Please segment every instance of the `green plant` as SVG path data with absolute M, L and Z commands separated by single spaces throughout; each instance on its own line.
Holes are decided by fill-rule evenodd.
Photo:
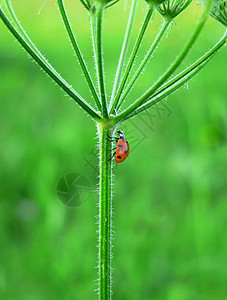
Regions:
M 107 99 L 105 86 L 102 39 L 103 16 L 106 10 L 118 1 L 81 1 L 88 13 L 90 18 L 98 86 L 94 84 L 95 79 L 91 77 L 73 32 L 67 16 L 63 0 L 57 1 L 66 30 L 94 100 L 94 106 L 87 102 L 57 72 L 32 42 L 19 22 L 9 0 L 5 0 L 6 14 L 1 7 L 0 17 L 10 31 L 28 53 L 61 88 L 85 110 L 97 124 L 99 136 L 99 166 L 100 178 L 99 203 L 99 299 L 111 299 L 111 286 L 112 212 L 112 161 L 107 161 L 111 155 L 111 145 L 106 142 L 107 135 L 113 135 L 116 129 L 123 122 L 135 116 L 164 99 L 183 85 L 203 68 L 226 42 L 227 37 L 225 33 L 223 38 L 210 50 L 190 66 L 170 79 L 172 75 L 181 64 L 185 57 L 191 49 L 203 27 L 207 19 L 209 13 L 226 26 L 226 2 L 220 1 L 214 5 L 212 0 L 207 1 L 201 16 L 189 39 L 176 59 L 158 80 L 145 92 L 129 106 L 122 110 L 123 104 L 131 89 L 135 86 L 138 79 L 174 18 L 187 8 L 191 1 L 147 1 L 147 9 L 143 24 L 136 40 L 128 62 L 126 64 L 126 57 L 138 0 L 132 1 L 128 24 L 123 45 L 115 78 L 110 103 Z M 142 46 L 142 41 L 155 10 L 159 11 L 164 18 L 163 24 L 158 34 L 134 75 L 129 79 L 138 52 Z

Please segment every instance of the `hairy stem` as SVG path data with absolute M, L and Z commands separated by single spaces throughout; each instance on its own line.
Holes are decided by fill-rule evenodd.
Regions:
M 124 121 L 148 109 L 158 103 L 162 100 L 167 98 L 169 95 L 173 93 L 188 82 L 191 79 L 200 71 L 201 71 L 206 64 L 212 59 L 212 55 L 211 57 L 206 60 L 206 61 L 202 63 L 195 69 L 194 69 L 191 71 L 177 82 L 170 87 L 168 88 L 162 93 L 153 98 L 152 100 L 141 106 L 130 115 L 124 118 Z
M 141 45 L 141 44 L 150 20 L 153 13 L 154 8 L 152 5 L 148 5 L 148 7 L 144 21 L 138 36 L 134 47 L 127 66 L 122 79 L 116 95 L 112 106 L 110 110 L 110 113 L 113 113 L 118 104 L 121 95 L 126 83 L 134 62 L 137 54 Z
M 125 110 L 120 114 L 117 116 L 115 121 L 118 121 L 125 118 L 125 117 L 129 115 L 134 111 L 140 106 L 142 105 L 151 98 L 151 97 L 163 83 L 165 83 L 168 78 L 170 77 L 183 61 L 185 57 L 191 49 L 203 27 L 204 26 L 210 11 L 213 0 L 207 0 L 206 5 L 200 18 L 191 36 L 178 56 L 174 62 L 169 68 L 154 85 L 137 100 Z
M 88 70 L 77 42 L 72 30 L 72 28 L 69 22 L 69 20 L 67 16 L 63 0 L 57 0 L 57 1 L 60 11 L 62 18 L 64 24 L 69 37 L 74 50 L 83 73 L 87 82 L 89 88 L 97 106 L 100 111 L 101 109 L 101 104 L 97 94 L 93 83 Z
M 98 246 L 99 250 L 98 261 L 99 284 L 99 288 L 98 292 L 99 296 L 99 300 L 107 300 L 111 299 L 111 274 L 112 270 L 111 265 L 112 239 L 111 241 L 112 219 L 112 160 L 108 161 L 111 155 L 111 143 L 106 140 L 108 135 L 112 136 L 113 129 L 107 127 L 103 124 L 100 123 L 98 126 L 99 140 L 99 151 L 100 155 L 99 160 L 99 174 L 100 178 L 99 187 L 99 222 L 98 220 L 99 228 Z
M 42 56 L 42 55 L 34 44 L 31 40 L 22 26 L 19 21 L 15 13 L 10 0 L 6 0 L 4 1 L 10 17 L 13 21 L 15 25 L 15 26 L 18 31 L 26 41 L 33 49 L 37 54 L 38 55 Z
M 50 67 L 49 63 L 41 56 L 38 54 L 36 52 L 31 45 L 27 43 L 27 42 L 20 34 L 16 29 L 11 23 L 4 13 L 2 9 L 0 7 L 0 17 L 7 28 L 26 51 L 35 61 L 60 87 L 73 99 L 92 117 L 97 121 L 101 119 L 101 117 L 95 112 L 94 108 L 81 97 L 60 75 L 56 72 L 54 68 Z
M 124 100 L 127 96 L 133 87 L 135 83 L 139 77 L 142 73 L 147 64 L 151 57 L 154 51 L 157 47 L 162 38 L 168 27 L 171 22 L 171 20 L 169 20 L 164 22 L 160 30 L 151 46 L 149 50 L 145 56 L 139 67 L 136 71 L 134 75 L 124 91 L 122 96 L 116 109 L 118 110 L 121 106 Z
M 226 44 L 227 38 L 227 30 L 224 35 L 217 44 L 206 53 L 202 56 L 196 61 L 180 73 L 170 80 L 165 84 L 161 86 L 161 87 L 157 92 L 153 94 L 151 99 L 145 105 L 151 101 L 154 98 L 162 93 L 167 89 L 175 84 L 180 80 L 183 78 L 192 71 L 194 70 L 202 64 L 212 57 Z
M 119 60 L 115 77 L 112 93 L 111 98 L 110 105 L 112 105 L 113 100 L 117 90 L 119 86 L 119 83 L 121 79 L 122 74 L 125 61 L 129 43 L 131 35 L 133 24 L 135 16 L 136 9 L 138 0 L 133 0 L 131 6 L 131 8 L 128 21 L 124 39 L 123 43 Z
M 159 89 L 158 92 L 153 95 L 150 101 L 141 106 L 130 115 L 125 118 L 124 120 L 128 119 L 148 109 L 159 102 L 164 99 L 177 90 L 183 85 L 196 75 L 199 71 L 203 69 L 207 63 L 211 60 L 226 43 L 227 39 L 227 30 L 224 35 L 218 43 L 211 49 L 205 54 L 201 57 L 195 62 L 168 82 Z
M 10 17 L 13 21 L 15 25 L 16 29 L 21 36 L 25 41 L 32 49 L 39 58 L 43 61 L 44 61 L 47 66 L 51 69 L 53 73 L 57 74 L 56 70 L 54 68 L 44 56 L 36 46 L 27 34 L 25 30 L 18 19 L 12 6 L 10 0 L 5 0 L 6 7 L 8 11 Z M 44 2 L 43 5 L 45 4 Z
M 102 37 L 102 27 L 103 19 L 104 5 L 101 3 L 97 3 L 97 12 L 96 16 L 97 20 L 96 21 L 96 46 L 95 57 L 97 72 L 98 81 L 101 100 L 102 106 L 102 111 L 103 117 L 108 117 L 107 104 L 105 91 L 104 72 L 103 56 Z

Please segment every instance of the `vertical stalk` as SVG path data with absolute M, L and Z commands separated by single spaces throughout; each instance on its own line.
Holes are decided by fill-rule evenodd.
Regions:
M 120 100 L 116 109 L 118 110 L 122 104 L 124 100 L 133 87 L 135 83 L 139 77 L 142 73 L 151 57 L 154 51 L 157 47 L 159 43 L 167 29 L 172 20 L 167 20 L 169 21 L 164 21 L 164 22 L 160 30 L 150 48 L 144 58 L 139 67 L 136 71 L 131 80 L 124 91 L 122 96 Z
M 36 51 L 36 50 L 26 37 L 22 37 L 20 32 L 18 32 L 16 28 L 15 28 L 7 17 L 4 12 L 0 6 L 0 18 L 11 33 L 15 38 L 21 45 L 25 50 L 43 70 L 62 88 L 69 96 L 73 99 L 93 118 L 97 121 L 101 119 L 101 117 L 96 112 L 92 106 L 88 103 L 72 88 L 70 86 L 64 79 L 48 62 L 41 54 L 40 51 Z
M 97 71 L 98 82 L 99 84 L 100 98 L 101 96 L 102 109 L 103 117 L 108 117 L 107 104 L 105 91 L 104 72 L 103 56 L 102 41 L 102 32 L 103 14 L 104 8 L 105 6 L 101 3 L 97 3 L 97 13 L 96 18 L 97 16 L 96 25 L 96 54 L 95 58 Z
M 199 35 L 205 24 L 209 14 L 212 6 L 213 0 L 207 0 L 206 6 L 205 7 L 200 18 L 193 31 L 189 39 L 186 43 L 182 50 L 173 63 L 159 79 L 154 83 L 152 87 L 147 90 L 144 94 L 125 110 L 120 114 L 119 114 L 115 120 L 116 121 L 120 120 L 128 116 L 147 101 L 149 101 L 149 98 L 163 85 L 179 66 L 183 61 L 187 54 L 188 54 Z
M 111 153 L 111 145 L 106 139 L 108 135 L 112 135 L 113 129 L 109 128 L 104 124 L 98 124 L 99 142 L 99 151 L 100 155 L 99 160 L 99 174 L 100 178 L 99 187 L 99 229 L 98 246 L 99 250 L 98 259 L 99 289 L 99 300 L 107 300 L 111 299 L 111 269 L 111 256 L 112 242 L 111 238 L 112 224 L 112 160 L 108 161 L 110 157 Z
M 64 24 L 68 35 L 70 39 L 71 43 L 76 55 L 81 68 L 86 80 L 91 93 L 97 106 L 100 111 L 101 109 L 101 104 L 97 94 L 92 80 L 87 67 L 84 59 L 76 39 L 76 37 L 75 37 L 66 12 L 65 7 L 63 0 L 57 0 L 57 1 L 62 18 Z
M 110 113 L 113 113 L 115 108 L 117 107 L 119 101 L 124 88 L 131 70 L 137 54 L 141 45 L 143 39 L 147 28 L 149 24 L 151 17 L 153 13 L 154 9 L 153 5 L 148 5 L 148 6 L 144 21 L 136 41 L 131 55 L 125 71 L 124 72 L 123 77 L 120 84 L 115 97 L 113 104 L 110 109 Z
M 115 77 L 112 93 L 111 97 L 110 104 L 111 105 L 117 90 L 119 86 L 119 83 L 121 79 L 123 68 L 125 61 L 128 47 L 132 30 L 134 20 L 135 16 L 136 9 L 138 0 L 133 0 L 131 6 L 131 8 L 127 26 L 123 43 L 119 60 Z

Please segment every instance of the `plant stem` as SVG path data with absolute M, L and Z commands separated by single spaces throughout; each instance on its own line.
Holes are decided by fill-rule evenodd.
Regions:
M 221 39 L 216 45 L 200 58 L 186 69 L 172 79 L 164 85 L 161 88 L 158 92 L 154 94 L 150 100 L 143 105 L 141 106 L 130 115 L 125 118 L 124 121 L 148 109 L 152 106 L 156 104 L 177 90 L 183 85 L 186 83 L 200 71 L 218 52 L 226 43 L 227 39 L 227 30 L 224 35 Z
M 200 18 L 191 36 L 188 41 L 185 45 L 183 49 L 174 62 L 170 67 L 153 86 L 146 92 L 137 100 L 125 110 L 120 114 L 116 117 L 116 122 L 124 118 L 129 115 L 134 111 L 140 106 L 150 99 L 154 92 L 169 78 L 182 62 L 183 61 L 185 57 L 191 49 L 197 38 L 203 27 L 204 26 L 210 11 L 213 0 L 207 0 L 206 5 Z
M 152 95 L 152 97 L 149 101 L 149 102 L 145 103 L 145 105 L 148 103 L 154 98 L 165 91 L 167 89 L 175 84 L 185 76 L 205 62 L 216 54 L 225 44 L 227 40 L 227 30 L 224 35 L 217 44 L 206 53 L 202 56 L 196 61 L 180 73 L 166 83 L 167 84 L 162 85 L 160 89 L 158 89 L 158 91 Z
M 99 151 L 100 155 L 99 160 L 99 175 L 100 179 L 99 186 L 99 233 L 98 243 L 99 253 L 98 257 L 99 289 L 99 300 L 107 300 L 111 299 L 111 275 L 112 271 L 111 264 L 112 241 L 111 236 L 112 232 L 112 160 L 108 161 L 111 155 L 111 147 L 112 143 L 109 143 L 106 139 L 107 135 L 111 136 L 113 132 L 113 127 L 112 129 L 105 126 L 106 125 L 101 123 L 98 125 L 99 141 Z
M 10 0 L 6 0 L 4 1 L 9 14 L 15 24 L 16 28 L 20 33 L 22 36 L 31 47 L 33 47 L 33 50 L 37 52 L 37 55 L 40 55 L 40 53 L 38 53 L 38 50 L 27 34 L 22 26 L 19 21 L 15 13 Z
M 133 87 L 135 83 L 143 71 L 152 55 L 154 51 L 158 45 L 163 36 L 172 20 L 167 20 L 169 21 L 164 21 L 164 22 L 160 30 L 150 48 L 140 65 L 138 69 L 136 71 L 134 75 L 128 85 L 124 91 L 122 96 L 120 100 L 116 109 L 118 110 L 121 106 L 124 100 L 127 96 L 130 91 Z
M 23 27 L 20 23 L 11 4 L 11 1 L 9 0 L 5 0 L 6 7 L 10 16 L 15 24 L 16 28 L 16 29 L 18 32 L 29 46 L 32 48 L 35 53 L 41 60 L 45 62 L 45 63 L 52 71 L 52 72 L 57 74 L 56 70 L 54 68 L 48 61 L 44 56 L 39 50 L 27 34 Z
M 96 17 L 94 12 L 93 14 L 92 10 L 91 12 L 89 12 L 90 27 L 91 33 L 92 44 L 93 48 L 93 52 L 95 63 L 96 72 L 97 78 L 98 80 L 97 67 L 97 63 L 96 59 L 97 57 L 96 40 Z
M 188 74 L 183 77 L 177 82 L 170 87 L 165 90 L 164 92 L 159 94 L 150 101 L 141 106 L 137 109 L 130 115 L 126 116 L 124 119 L 124 121 L 148 109 L 158 103 L 162 100 L 167 98 L 169 95 L 173 93 L 193 78 L 198 72 L 202 70 L 202 68 L 212 59 L 212 55 L 211 57 L 206 60 L 206 61 L 202 63 L 195 69 L 191 70 Z
M 102 40 L 102 26 L 104 6 L 102 3 L 97 3 L 97 12 L 96 19 L 97 17 L 96 24 L 96 44 L 95 59 L 96 63 L 97 75 L 101 100 L 102 106 L 102 111 L 103 117 L 108 117 L 108 113 L 107 106 L 105 90 L 104 73 L 103 57 Z
M 121 95 L 126 83 L 131 70 L 137 54 L 140 47 L 147 28 L 152 15 L 154 9 L 153 5 L 148 5 L 148 7 L 146 15 L 141 29 L 138 36 L 134 47 L 127 66 L 125 71 L 121 82 L 116 95 L 112 106 L 110 110 L 110 113 L 113 113 L 118 104 Z
M 89 11 L 90 7 L 89 5 L 82 0 L 79 0 L 87 11 Z
M 131 6 L 131 8 L 128 21 L 124 39 L 123 43 L 119 60 L 115 77 L 112 93 L 110 102 L 110 106 L 111 106 L 115 95 L 117 90 L 119 86 L 119 83 L 121 79 L 123 68 L 125 61 L 129 43 L 133 25 L 138 0 L 133 0 Z
M 69 20 L 67 16 L 63 0 L 57 0 L 57 1 L 60 11 L 62 18 L 64 24 L 69 37 L 78 60 L 90 90 L 92 95 L 99 110 L 101 110 L 101 104 L 95 89 L 94 85 L 90 76 L 85 62 L 82 55 L 75 37 L 73 33 L 72 28 L 69 22 Z
M 111 3 L 106 5 L 106 9 L 107 9 L 118 3 L 120 0 L 116 0 Z
M 0 17 L 5 25 L 8 29 L 21 45 L 27 52 L 37 63 L 59 86 L 73 99 L 94 119 L 98 122 L 101 118 L 96 112 L 92 106 L 88 103 L 73 89 L 71 87 L 55 70 L 52 66 L 51 68 L 48 62 L 41 56 L 34 51 L 33 47 L 26 42 L 26 41 L 15 28 L 8 19 L 1 8 L 0 9 Z

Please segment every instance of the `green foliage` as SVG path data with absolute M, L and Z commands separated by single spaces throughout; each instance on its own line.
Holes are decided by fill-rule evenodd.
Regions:
M 166 18 L 169 19 L 173 19 L 181 13 L 189 6 L 192 1 L 192 0 L 167 0 L 157 7 L 158 11 Z
M 115 170 L 114 222 L 115 230 L 113 267 L 114 271 L 113 293 L 116 299 L 141 299 L 150 300 L 152 294 L 156 300 L 196 299 L 212 300 L 216 297 L 224 298 L 227 293 L 226 272 L 227 241 L 224 237 L 224 225 L 227 218 L 226 187 L 227 172 L 225 167 L 227 150 L 226 129 L 226 90 L 222 83 L 226 73 L 226 54 L 223 50 L 190 85 L 169 98 L 167 104 L 172 113 L 169 118 L 167 110 L 161 111 L 161 121 L 155 109 L 150 110 L 154 123 L 151 130 L 137 120 L 136 124 L 148 136 L 137 148 L 131 133 L 127 136 L 133 151 L 123 166 Z M 1 146 L 0 191 L 0 223 L 1 257 L 0 288 L 2 297 L 7 300 L 54 299 L 69 300 L 96 299 L 94 292 L 96 275 L 97 241 L 94 235 L 97 196 L 94 192 L 84 206 L 74 209 L 65 208 L 58 200 L 55 194 L 56 184 L 63 174 L 73 171 L 83 172 L 89 179 L 94 190 L 98 182 L 91 167 L 87 166 L 83 158 L 92 159 L 89 153 L 95 146 L 96 129 L 91 125 L 77 130 L 78 123 L 83 124 L 83 114 L 46 78 L 26 57 L 16 46 L 4 28 L 0 34 L 2 42 L 0 49 L 1 80 L 0 123 Z M 73 64 L 70 55 L 62 56 L 62 51 L 69 55 L 71 50 L 39 36 L 36 41 L 44 49 L 55 50 L 57 62 L 64 63 L 63 72 L 69 72 L 71 78 L 75 72 L 68 67 Z M 220 26 L 206 33 L 197 45 L 209 47 L 211 37 L 219 34 Z M 119 47 L 119 30 L 111 38 L 115 46 L 107 54 Z M 127 132 L 132 131 L 141 141 L 143 137 L 129 121 Z M 148 69 L 141 84 L 145 85 L 154 72 Z M 180 46 L 172 42 L 168 55 L 173 55 Z M 167 60 L 164 48 L 159 55 L 164 65 Z M 188 28 L 182 24 L 182 29 L 172 36 L 182 33 Z M 163 67 L 155 63 L 156 72 L 161 72 Z M 85 85 L 81 84 L 81 91 L 89 95 Z M 84 47 L 89 47 L 90 43 L 83 42 Z M 106 36 L 106 42 L 110 43 L 110 37 Z M 54 36 L 55 27 L 50 30 Z M 82 76 L 79 69 L 76 76 Z M 201 53 L 197 50 L 193 57 Z M 23 16 L 26 22 L 29 16 Z M 35 31 L 34 24 L 30 30 Z M 58 32 L 62 34 L 59 25 Z
M 213 17 L 222 24 L 226 27 L 227 27 L 227 2 L 224 0 L 217 0 L 213 2 L 215 3 L 214 4 L 211 12 L 211 16 Z
M 224 167 L 226 160 L 225 114 L 226 108 L 222 81 L 225 75 L 225 53 L 221 53 L 215 65 L 211 64 L 208 70 L 189 93 L 181 90 L 171 107 L 172 119 L 164 118 L 155 126 L 155 135 L 146 123 L 139 128 L 145 136 L 152 134 L 149 140 L 142 140 L 137 148 L 133 146 L 133 141 L 137 136 L 133 123 L 128 122 L 128 138 L 132 145 L 133 154 L 121 168 L 114 170 L 116 174 L 116 190 L 114 199 L 115 213 L 115 256 L 114 265 L 116 269 L 113 290 L 116 299 L 166 299 L 170 300 L 197 299 L 221 299 L 226 296 L 225 272 L 226 241 L 223 237 L 223 225 L 226 219 L 226 172 Z M 95 135 L 95 129 L 91 126 L 77 126 L 84 123 L 84 116 L 76 110 L 72 102 L 62 101 L 61 96 L 36 69 L 24 60 L 24 54 L 15 53 L 15 45 L 4 30 L 0 32 L 1 44 L 0 49 L 1 65 L 1 146 L 1 197 L 1 255 L 3 262 L 0 272 L 0 291 L 4 299 L 94 299 L 93 291 L 95 274 L 96 247 L 94 216 L 97 212 L 95 192 L 83 207 L 73 210 L 62 206 L 55 197 L 56 183 L 62 175 L 75 169 L 82 171 L 89 177 L 95 191 L 97 183 L 92 169 L 85 165 L 85 158 L 95 146 L 95 142 L 91 137 Z M 51 31 L 53 37 L 57 31 L 56 39 L 42 39 L 42 35 L 37 36 L 37 41 L 62 67 L 62 71 L 77 87 L 86 99 L 90 99 L 87 86 L 79 79 L 81 71 L 73 72 L 69 49 L 60 41 L 61 31 L 60 26 Z M 147 83 L 163 72 L 163 68 L 180 48 L 173 37 L 168 45 L 164 42 L 164 50 L 160 51 L 158 59 L 145 75 L 138 91 L 148 88 Z M 107 44 L 106 57 L 111 57 L 119 50 L 122 26 L 112 34 L 104 35 Z M 209 48 L 208 41 L 221 32 L 217 28 L 203 36 L 199 49 Z M 90 41 L 81 34 L 83 49 L 89 49 Z M 29 14 L 22 12 L 31 32 L 35 29 L 29 21 Z M 114 58 L 108 65 L 108 72 L 115 74 Z M 104 155 L 102 172 L 106 166 L 104 162 L 110 149 L 106 149 Z M 210 78 L 210 73 L 216 73 L 217 63 L 221 67 L 214 78 Z M 113 21 L 119 16 L 119 11 L 113 9 Z M 78 20 L 72 19 L 81 30 L 78 6 Z M 193 61 L 203 53 L 191 53 Z M 187 30 L 182 21 L 181 34 L 185 34 Z M 108 76 L 106 85 L 112 85 L 112 80 Z M 139 62 L 144 56 L 138 53 Z M 91 109 L 93 116 L 98 117 L 95 111 Z M 150 45 L 150 38 L 144 41 Z M 159 25 L 154 22 L 156 31 Z M 165 52 L 168 46 L 168 58 Z M 48 22 L 43 26 L 48 29 Z M 130 138 L 130 131 L 135 133 Z M 161 120 L 159 115 L 155 120 Z
M 148 4 L 157 6 L 158 5 L 159 5 L 165 1 L 167 0 L 145 0 Z

